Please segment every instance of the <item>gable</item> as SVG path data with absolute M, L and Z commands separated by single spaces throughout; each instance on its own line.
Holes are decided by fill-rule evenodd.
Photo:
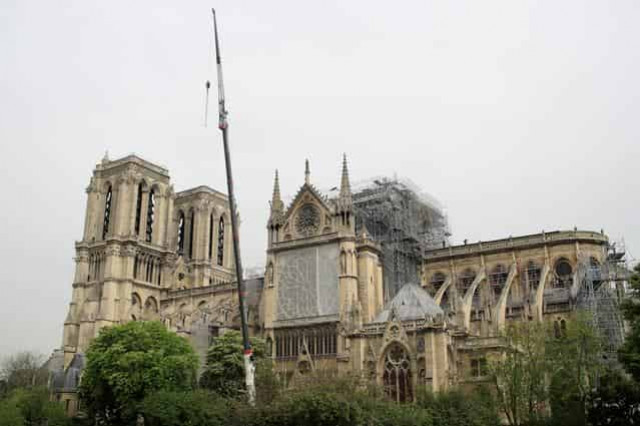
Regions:
M 285 215 L 283 231 L 285 236 L 285 240 L 304 238 L 333 231 L 333 211 L 327 200 L 311 185 L 305 184 L 301 188 L 289 207 Z

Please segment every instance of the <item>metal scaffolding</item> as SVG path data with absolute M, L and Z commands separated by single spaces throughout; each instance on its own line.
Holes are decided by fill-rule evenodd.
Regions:
M 353 186 L 353 198 L 356 221 L 356 229 L 361 229 L 363 225 L 371 237 L 381 245 L 385 287 L 385 300 L 392 298 L 402 285 L 408 282 L 420 283 L 419 271 L 423 251 L 447 246 L 450 234 L 446 216 L 442 208 L 436 200 L 423 193 L 409 180 L 395 178 L 376 178 Z
M 629 272 L 625 258 L 625 251 L 612 244 L 607 249 L 606 261 L 602 265 L 593 258 L 587 257 L 579 259 L 577 272 L 580 285 L 578 290 L 577 301 L 579 309 L 583 309 L 591 313 L 590 317 L 593 325 L 601 340 L 602 360 L 613 365 L 617 362 L 617 351 L 624 341 L 625 334 L 623 317 L 620 308 L 620 303 L 624 296 L 629 276 Z

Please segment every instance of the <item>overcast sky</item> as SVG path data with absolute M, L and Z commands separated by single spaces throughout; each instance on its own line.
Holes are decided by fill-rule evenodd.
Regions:
M 205 79 L 215 83 L 210 6 L 218 8 L 230 121 L 230 134 L 242 229 L 242 247 L 245 266 L 263 266 L 266 240 L 266 226 L 274 169 L 279 168 L 283 193 L 294 194 L 303 182 L 304 158 L 310 158 L 312 182 L 322 189 L 339 184 L 342 152 L 348 153 L 352 180 L 397 173 L 412 180 L 446 206 L 455 243 L 562 229 L 605 230 L 613 240 L 625 239 L 628 251 L 640 257 L 640 171 L 640 4 L 637 0 L 593 1 L 321 1 L 115 1 L 79 0 L 60 1 L 0 0 L 0 187 L 1 193 L 0 356 L 23 349 L 47 353 L 61 344 L 62 326 L 70 298 L 74 266 L 74 243 L 82 234 L 87 187 L 92 169 L 107 149 L 112 160 L 132 152 L 168 168 L 176 191 L 204 184 L 226 192 L 221 137 L 215 126 L 216 101 L 210 102 L 210 127 L 203 128 Z

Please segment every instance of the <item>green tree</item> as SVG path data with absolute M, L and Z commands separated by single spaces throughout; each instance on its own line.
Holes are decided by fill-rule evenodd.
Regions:
M 37 387 L 46 385 L 48 378 L 48 371 L 43 367 L 44 359 L 42 355 L 27 351 L 23 351 L 10 356 L 4 359 L 0 366 L 0 376 L 4 382 L 3 388 L 7 392 L 16 389 Z
M 510 425 L 533 424 L 546 421 L 551 412 L 551 422 L 565 425 L 576 424 L 584 424 L 587 400 L 600 366 L 600 341 L 590 323 L 588 314 L 579 312 L 573 318 L 564 322 L 562 327 L 552 327 L 547 323 L 526 322 L 509 325 L 505 331 L 504 337 L 507 344 L 506 352 L 490 363 L 498 402 Z
M 586 424 L 586 403 L 592 389 L 596 383 L 596 378 L 601 368 L 600 355 L 600 340 L 591 324 L 587 313 L 578 312 L 572 320 L 566 322 L 560 333 L 549 334 L 546 351 L 550 367 L 550 381 L 549 392 L 550 406 L 554 423 L 565 426 Z
M 198 359 L 190 344 L 183 338 L 169 331 L 160 322 L 130 322 L 126 324 L 102 329 L 98 337 L 92 341 L 86 354 L 87 362 L 80 386 L 81 399 L 89 417 L 97 419 L 105 424 L 122 425 L 134 423 L 138 412 L 140 402 L 148 395 L 161 390 L 178 391 L 185 391 L 193 389 L 196 383 Z
M 510 323 L 504 331 L 504 337 L 507 347 L 503 354 L 490 362 L 490 370 L 493 377 L 498 405 L 505 416 L 510 425 L 520 425 L 537 421 L 544 414 L 542 409 L 548 398 L 546 380 L 549 364 L 545 354 L 547 333 L 545 325 L 537 322 Z
M 609 370 L 604 372 L 600 378 L 598 388 L 593 391 L 589 396 L 587 419 L 591 426 L 617 426 L 640 425 L 640 387 L 631 379 L 617 370 Z
M 236 397 L 245 392 L 245 380 L 242 337 L 239 331 L 231 330 L 216 338 L 208 350 L 205 368 L 200 380 L 201 387 L 211 390 L 225 397 Z M 252 338 L 251 343 L 256 364 L 256 377 L 258 383 L 263 376 L 270 374 L 271 365 L 269 361 L 264 359 L 265 351 L 265 341 L 259 338 Z
M 640 383 L 640 262 L 635 267 L 629 281 L 630 289 L 630 297 L 623 302 L 622 308 L 625 318 L 629 323 L 630 327 L 629 332 L 624 343 L 619 352 L 619 359 L 626 369 L 633 377 L 637 383 Z

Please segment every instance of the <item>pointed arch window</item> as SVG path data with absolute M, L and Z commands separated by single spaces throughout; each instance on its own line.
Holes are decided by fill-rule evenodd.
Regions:
M 410 360 L 407 352 L 399 343 L 393 343 L 386 352 L 384 357 L 383 374 L 384 389 L 389 398 L 397 402 L 407 402 L 413 399 L 411 370 L 410 365 Z
M 467 267 L 462 274 L 459 279 L 459 291 L 462 297 L 464 297 L 474 281 L 476 276 L 475 272 L 471 269 Z
M 213 239 L 214 233 L 213 234 L 214 222 L 214 216 L 215 215 L 211 214 L 209 219 L 209 237 L 208 258 L 212 260 L 213 249 L 214 243 Z
M 224 221 L 224 217 L 221 216 L 219 220 L 218 238 L 217 249 L 217 264 L 221 266 L 223 265 L 224 257 L 224 244 L 225 232 L 224 225 L 225 227 Z
M 432 277 L 430 281 L 434 291 L 434 296 L 438 291 L 444 284 L 446 281 L 447 277 L 444 273 L 440 272 L 436 272 Z
M 555 278 L 553 283 L 553 287 L 558 288 L 570 288 L 573 284 L 573 268 L 570 262 L 564 258 L 560 258 L 556 263 L 554 268 L 555 270 Z
M 526 274 L 530 291 L 536 290 L 540 282 L 541 276 L 541 267 L 533 261 L 529 261 L 527 265 L 527 269 Z
M 143 189 L 143 185 L 141 182 L 138 186 L 138 191 L 136 205 L 135 228 L 135 234 L 140 236 L 141 220 L 142 207 Z
M 192 259 L 193 257 L 193 250 L 194 234 L 194 230 L 195 214 L 193 210 L 192 209 L 190 217 L 189 236 L 189 258 Z
M 177 248 L 178 255 L 183 255 L 184 251 L 185 229 L 185 216 L 183 212 L 180 212 L 178 222 Z
M 112 201 L 112 188 L 110 184 L 105 199 L 104 220 L 103 224 L 103 228 L 102 239 L 106 239 L 107 233 L 108 235 L 110 221 Z
M 155 207 L 156 203 L 155 196 L 155 190 L 151 189 L 149 193 L 148 202 L 147 214 L 146 235 L 146 241 L 151 242 L 152 240 L 153 228 L 155 216 Z

